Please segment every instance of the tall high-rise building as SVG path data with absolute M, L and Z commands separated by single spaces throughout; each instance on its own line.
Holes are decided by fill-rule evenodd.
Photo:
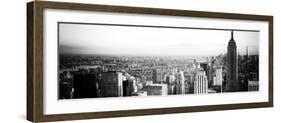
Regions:
M 123 88 L 123 96 L 130 96 L 130 92 L 128 91 L 129 85 L 129 80 L 123 80 L 122 86 Z
M 127 80 L 123 81 L 123 96 L 131 96 L 132 94 L 137 92 L 137 87 L 136 80 Z
M 161 84 L 162 82 L 162 71 L 159 69 L 154 69 L 152 73 L 152 77 L 154 85 L 155 84 Z
M 166 82 L 165 82 L 168 86 L 168 94 L 171 95 L 175 94 L 176 93 L 175 90 L 175 85 L 174 80 L 175 82 L 175 76 L 173 75 L 167 75 L 166 78 Z
M 227 77 L 225 91 L 228 92 L 233 92 L 238 91 L 239 87 L 238 89 L 238 67 L 237 63 L 238 65 L 237 58 L 237 47 L 234 39 L 233 32 L 232 30 L 231 32 L 231 38 L 229 42 L 228 41 L 227 56 Z
M 215 68 L 215 75 L 213 83 L 214 86 L 221 86 L 222 84 L 222 67 L 220 66 L 216 67 Z
M 106 72 L 102 73 L 101 78 L 101 85 L 102 91 L 101 89 L 103 97 L 118 97 L 123 96 L 123 78 L 122 73 L 117 72 L 113 71 L 111 72 Z
M 168 84 L 168 94 L 171 95 L 175 94 L 176 93 L 175 90 L 175 85 L 174 84 L 170 84 L 169 86 Z
M 196 74 L 194 84 L 194 94 L 197 94 L 208 93 L 208 82 L 206 74 L 204 70 L 203 69 L 199 69 Z
M 175 84 L 176 90 L 176 94 L 185 94 L 185 80 L 183 71 L 181 71 L 177 73 L 176 76 L 176 80 Z
M 185 93 L 188 94 L 193 94 L 194 92 L 194 87 L 195 75 L 192 73 L 187 73 L 186 77 L 185 78 L 186 83 L 185 88 Z

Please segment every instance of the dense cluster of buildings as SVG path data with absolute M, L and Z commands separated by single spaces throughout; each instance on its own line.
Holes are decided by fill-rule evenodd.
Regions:
M 123 56 L 71 55 L 60 55 L 59 78 L 59 99 L 95 98 L 100 97 L 115 97 L 138 96 L 145 96 L 190 94 L 198 94 L 217 93 L 243 91 L 258 91 L 258 55 L 249 55 L 249 54 L 241 56 L 237 52 L 236 44 L 232 33 L 231 38 L 228 44 L 228 49 L 227 54 L 221 54 L 217 56 L 207 57 L 198 57 L 194 58 L 190 57 L 153 57 L 145 56 L 141 57 Z

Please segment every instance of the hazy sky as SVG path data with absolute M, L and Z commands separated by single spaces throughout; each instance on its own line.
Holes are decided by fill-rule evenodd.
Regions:
M 112 26 L 98 25 L 76 24 L 59 23 L 59 50 L 60 54 L 90 54 L 113 55 L 147 56 L 215 56 L 222 53 L 226 53 L 227 49 L 227 45 L 231 35 L 231 31 L 213 30 L 186 29 L 168 28 L 138 27 L 124 26 Z M 246 54 L 246 48 L 248 45 L 250 54 L 258 54 L 259 40 L 259 32 L 234 31 L 234 38 L 236 42 L 238 52 L 241 54 Z

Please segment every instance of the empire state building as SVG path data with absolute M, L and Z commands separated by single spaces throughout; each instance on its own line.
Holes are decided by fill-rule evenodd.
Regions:
M 237 58 L 237 47 L 234 39 L 233 32 L 232 30 L 231 32 L 231 38 L 229 42 L 228 41 L 227 54 L 227 75 L 226 86 L 225 91 L 228 92 L 232 92 L 239 91 L 238 88 L 238 67 L 237 63 L 238 65 Z

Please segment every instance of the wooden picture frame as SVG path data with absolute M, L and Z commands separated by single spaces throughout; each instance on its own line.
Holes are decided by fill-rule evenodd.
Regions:
M 209 111 L 222 110 L 241 109 L 250 108 L 273 107 L 273 16 L 258 15 L 238 14 L 228 13 L 208 12 L 196 11 L 178 10 L 164 9 L 148 8 L 132 7 L 120 6 L 98 5 L 90 4 L 70 3 L 56 2 L 38 1 L 35 1 L 27 3 L 27 120 L 34 122 L 46 122 L 53 121 L 72 120 L 89 119 L 100 118 L 117 117 L 132 116 L 149 115 L 164 114 L 177 113 L 196 112 Z M 248 103 L 226 104 L 221 105 L 189 106 L 173 107 L 137 109 L 133 110 L 108 111 L 96 112 L 80 112 L 76 113 L 54 114 L 44 114 L 44 82 L 43 84 L 44 76 L 43 72 L 44 70 L 44 21 L 44 10 L 47 9 L 71 10 L 86 11 L 111 12 L 114 13 L 136 14 L 147 15 L 156 15 L 178 17 L 191 17 L 220 19 L 239 20 L 260 21 L 268 23 L 268 74 L 268 95 L 268 101 Z

